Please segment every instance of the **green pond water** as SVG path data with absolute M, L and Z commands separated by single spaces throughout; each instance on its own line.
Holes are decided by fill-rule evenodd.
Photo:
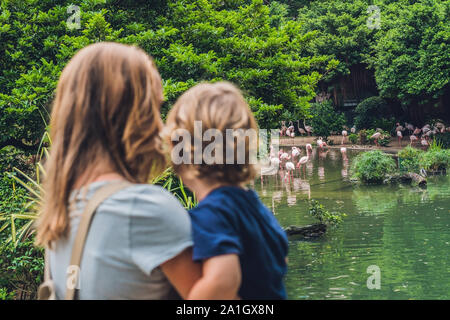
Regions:
M 257 180 L 254 187 L 265 204 L 272 209 L 281 225 L 285 227 L 291 225 L 307 225 L 316 221 L 308 215 L 308 199 L 316 199 L 329 210 L 343 212 L 347 214 L 339 228 L 330 231 L 321 239 L 310 241 L 302 241 L 291 238 L 289 244 L 289 270 L 285 281 L 289 299 L 450 299 L 450 176 L 429 177 L 427 190 L 408 185 L 358 186 L 349 182 L 349 166 L 356 152 L 348 150 L 347 155 L 348 160 L 344 160 L 339 148 L 319 153 L 314 149 L 312 159 L 307 165 L 305 173 L 296 172 L 294 179 L 285 181 L 281 171 L 278 176 L 264 177 L 263 183 Z M 380 268 L 380 289 L 368 289 L 367 280 L 371 275 L 366 269 L 373 264 Z

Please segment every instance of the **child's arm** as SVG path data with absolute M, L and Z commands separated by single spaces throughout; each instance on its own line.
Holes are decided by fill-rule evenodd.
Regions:
M 192 246 L 182 252 L 178 255 L 165 263 L 161 264 L 161 269 L 165 274 L 168 279 L 178 292 L 183 299 L 187 298 L 190 291 L 193 287 L 195 283 L 201 279 L 202 272 L 200 263 L 195 263 L 192 259 Z
M 224 255 L 216 256 L 203 261 L 202 276 L 195 284 L 192 288 L 188 296 L 188 299 L 197 300 L 209 299 L 213 300 L 230 299 L 236 299 L 241 283 L 241 271 L 239 257 L 235 254 L 226 254 Z

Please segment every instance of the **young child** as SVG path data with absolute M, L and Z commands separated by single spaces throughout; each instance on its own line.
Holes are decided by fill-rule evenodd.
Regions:
M 222 134 L 225 141 L 227 129 L 257 130 L 256 122 L 240 91 L 230 83 L 221 82 L 213 84 L 200 84 L 192 88 L 182 95 L 168 114 L 167 131 L 172 149 L 172 158 L 174 169 L 184 182 L 195 194 L 199 202 L 198 206 L 190 211 L 194 239 L 193 256 L 194 261 L 202 262 L 202 278 L 192 287 L 188 299 L 285 299 L 286 295 L 283 278 L 287 270 L 286 266 L 288 247 L 287 236 L 278 223 L 272 212 L 264 206 L 255 192 L 244 185 L 255 178 L 256 169 L 249 161 L 251 152 L 255 145 L 250 143 L 250 139 L 246 138 L 245 149 L 245 163 L 237 161 L 240 146 L 234 138 L 219 145 L 223 153 L 223 161 L 218 160 L 217 153 L 212 163 L 206 164 L 204 158 L 201 164 L 193 161 L 195 152 L 200 152 L 194 138 L 197 128 L 193 123 L 200 120 L 203 134 L 209 129 L 214 129 Z M 178 142 L 189 154 L 188 161 L 173 161 L 179 154 Z M 230 148 L 234 150 L 232 164 L 228 164 L 226 151 Z M 201 144 L 203 151 L 212 141 L 202 141 Z M 190 133 L 190 139 L 179 133 Z

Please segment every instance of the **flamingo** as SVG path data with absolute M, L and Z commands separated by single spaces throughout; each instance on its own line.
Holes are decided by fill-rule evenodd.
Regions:
M 340 144 L 344 144 L 346 138 L 348 134 L 349 133 L 345 130 L 343 130 L 342 133 L 342 143 Z
M 300 155 L 300 150 L 296 147 L 292 147 L 291 156 L 292 154 L 292 159 L 294 159 Z
M 324 146 L 325 148 L 327 145 L 325 141 L 323 141 L 322 137 L 319 137 L 318 141 L 317 139 L 317 144 L 321 150 Z
M 306 147 L 307 156 L 301 157 L 297 164 L 297 168 L 299 168 L 301 172 L 301 166 L 304 165 L 304 172 L 306 169 L 306 164 L 309 160 L 310 156 L 310 152 L 312 152 L 312 148 L 311 144 L 307 144 Z
M 352 134 L 356 133 L 356 128 L 354 125 L 351 129 L 351 133 L 354 133 Z
M 303 120 L 304 127 L 309 137 L 313 131 L 313 128 L 311 126 L 307 126 L 305 123 L 305 120 Z
M 427 137 L 422 137 L 421 141 L 421 145 L 424 147 L 427 147 L 429 144 L 426 138 Z
M 399 129 L 397 132 L 398 141 L 400 148 L 401 146 L 401 142 L 403 135 L 402 137 L 402 133 Z M 411 135 L 410 138 L 412 137 Z
M 435 125 L 436 128 L 442 133 L 446 132 L 445 131 L 445 125 L 443 123 L 439 122 L 438 121 Z
M 295 170 L 295 166 L 293 162 L 289 161 L 287 162 L 286 162 L 285 166 L 287 173 L 289 177 L 289 182 L 291 178 L 291 173 L 293 176 L 293 171 Z
M 287 129 L 286 132 L 286 136 L 290 137 L 290 133 L 291 133 L 289 129 Z
M 285 152 L 284 152 L 280 155 L 280 159 L 281 161 L 285 160 L 289 160 L 290 158 L 289 154 Z
M 414 130 L 414 126 L 411 124 L 405 122 L 405 126 L 407 130 L 408 129 L 410 135 Z
M 295 137 L 295 133 L 293 132 L 292 131 L 290 137 L 293 138 Z
M 413 133 L 413 134 L 417 136 L 418 135 L 419 135 L 422 130 L 420 128 L 416 127 Z
M 380 132 L 375 132 L 371 137 L 371 139 L 374 139 L 376 146 L 380 146 L 378 144 L 378 139 L 380 138 L 381 134 Z
M 413 135 L 411 135 L 410 138 L 410 145 L 414 144 L 412 143 L 418 140 L 417 136 Z

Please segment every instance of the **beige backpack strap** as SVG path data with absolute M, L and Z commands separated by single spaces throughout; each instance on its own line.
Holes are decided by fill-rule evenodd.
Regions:
M 48 248 L 45 249 L 44 260 L 44 281 L 48 281 L 51 280 L 50 269 L 50 263 L 49 252 Z
M 75 300 L 76 289 L 79 279 L 79 273 L 82 255 L 85 243 L 91 222 L 97 208 L 102 202 L 115 193 L 131 185 L 131 183 L 126 181 L 121 181 L 119 182 L 109 183 L 98 190 L 88 202 L 82 215 L 73 246 L 70 263 L 70 267 L 75 267 L 76 271 L 72 287 L 67 287 L 65 299 L 68 300 Z

